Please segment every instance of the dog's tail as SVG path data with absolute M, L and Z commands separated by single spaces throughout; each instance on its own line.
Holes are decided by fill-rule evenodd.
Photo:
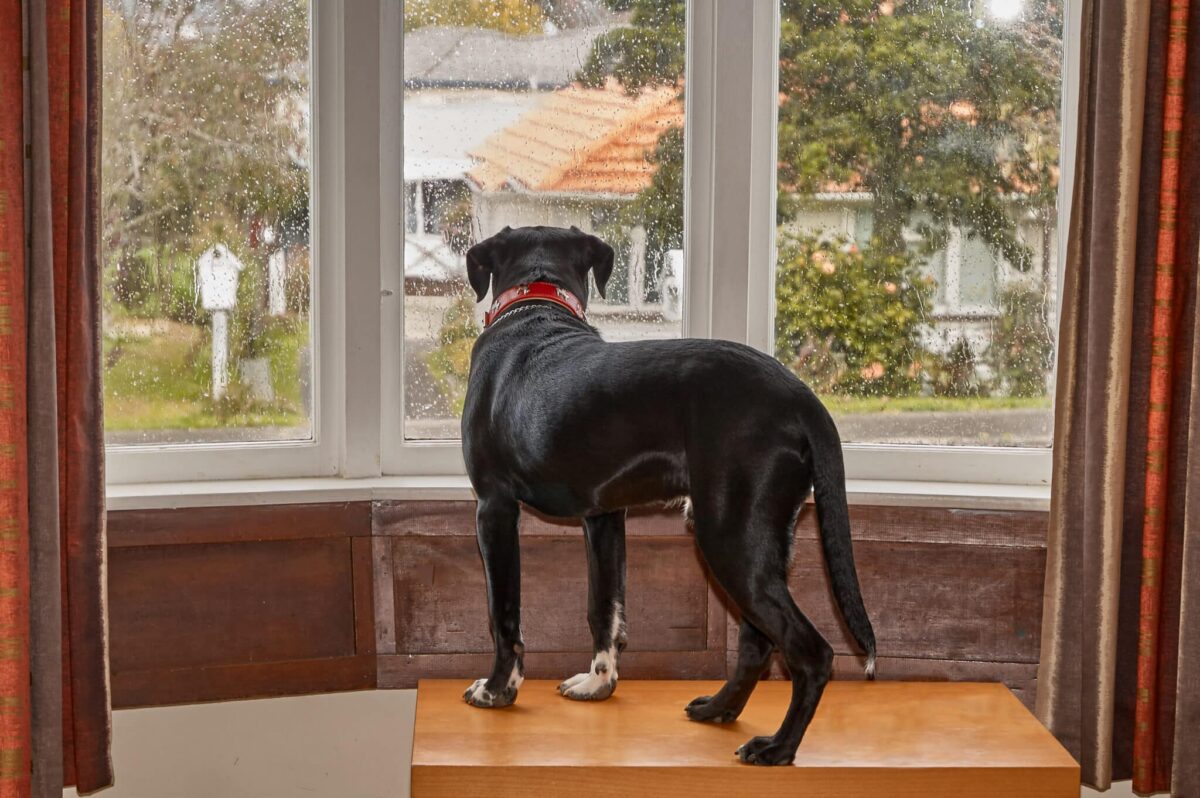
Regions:
M 875 677 L 876 644 L 874 632 L 863 602 L 852 549 L 842 447 L 836 427 L 824 406 L 814 396 L 812 404 L 816 406 L 809 417 L 809 439 L 814 461 L 814 494 L 823 551 L 835 598 L 848 629 L 867 656 L 866 675 L 869 680 Z

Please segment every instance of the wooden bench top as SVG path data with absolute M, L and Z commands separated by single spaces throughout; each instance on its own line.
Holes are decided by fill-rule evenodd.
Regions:
M 694 723 L 685 718 L 682 708 L 695 696 L 714 693 L 721 682 L 623 680 L 612 698 L 602 702 L 574 702 L 559 696 L 552 681 L 525 681 L 515 705 L 497 711 L 468 707 L 460 698 L 470 680 L 439 680 L 419 682 L 412 773 L 412 796 L 615 796 L 619 795 L 712 796 L 1013 796 L 1078 798 L 1080 773 L 1073 758 L 1002 684 L 832 681 L 791 767 L 766 768 L 740 764 L 733 751 L 752 736 L 775 732 L 790 697 L 790 682 L 761 682 L 741 719 L 728 725 Z

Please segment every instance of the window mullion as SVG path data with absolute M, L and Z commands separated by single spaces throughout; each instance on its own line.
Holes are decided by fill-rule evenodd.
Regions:
M 345 42 L 354 44 L 344 48 L 344 116 L 341 121 L 344 147 L 344 323 L 345 337 L 342 355 L 344 379 L 344 431 L 341 449 L 341 473 L 347 477 L 377 476 L 380 472 L 381 377 L 380 373 L 381 285 L 381 189 L 380 104 L 383 79 L 381 71 L 380 0 L 357 0 L 345 3 Z
M 707 249 L 693 257 L 695 290 L 689 294 L 698 322 L 708 321 L 707 327 L 689 325 L 689 333 L 744 342 L 765 350 L 770 344 L 770 308 L 774 222 L 774 164 L 777 4 L 768 0 L 754 0 L 749 4 L 697 0 L 694 6 L 693 71 L 689 73 L 689 94 L 697 90 L 701 96 L 691 98 L 695 133 L 692 140 L 694 166 L 710 168 L 711 183 L 692 171 L 693 230 L 688 243 Z M 711 124 L 711 130 L 700 129 L 706 122 Z

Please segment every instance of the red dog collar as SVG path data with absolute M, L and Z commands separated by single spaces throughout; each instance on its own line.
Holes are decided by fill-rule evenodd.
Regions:
M 505 291 L 497 297 L 484 317 L 485 327 L 489 325 L 512 306 L 525 301 L 538 300 L 553 302 L 569 310 L 581 320 L 586 321 L 584 307 L 577 297 L 565 289 L 547 282 L 538 281 L 523 285 L 519 285 Z

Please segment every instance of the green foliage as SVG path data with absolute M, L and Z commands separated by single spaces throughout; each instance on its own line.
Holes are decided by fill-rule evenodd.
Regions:
M 655 168 L 651 184 L 622 210 L 622 221 L 629 225 L 642 224 L 647 228 L 649 250 L 663 250 L 683 247 L 684 173 L 683 168 L 684 137 L 682 128 L 669 128 L 660 136 L 654 150 L 647 155 L 647 161 Z
M 230 314 L 230 358 L 234 364 L 243 359 L 261 357 L 264 351 L 265 342 L 263 334 L 267 323 L 266 304 L 266 268 L 257 254 L 244 250 L 240 251 L 230 247 L 245 266 L 238 279 L 236 306 Z
M 136 3 L 103 3 L 104 47 L 103 97 L 105 128 L 121 134 L 104 136 L 102 195 L 105 243 L 109 254 L 124 264 L 128 253 L 150 249 L 168 259 L 178 255 L 196 256 L 213 243 L 247 241 L 255 224 L 305 216 L 308 200 L 308 135 L 305 108 L 309 83 L 309 26 L 306 0 L 289 0 L 273 3 L 230 0 L 205 5 L 204 13 L 187 0 L 152 0 Z
M 781 216 L 795 213 L 793 194 L 809 195 L 831 184 L 855 186 L 872 194 L 874 231 L 880 245 L 895 253 L 906 248 L 901 229 L 918 209 L 928 211 L 934 221 L 922 229 L 929 252 L 943 247 L 950 226 L 959 226 L 1025 271 L 1032 257 L 1018 239 L 1009 206 L 1015 195 L 1024 206 L 1054 202 L 1052 164 L 1056 162 L 1058 86 L 1054 54 L 1034 47 L 1022 28 L 985 22 L 968 2 L 921 0 L 875 2 L 871 0 L 783 0 L 780 53 L 779 168 Z
M 453 252 L 459 255 L 464 255 L 475 242 L 474 229 L 474 213 L 473 202 L 470 196 L 466 196 L 447 208 L 439 222 L 439 230 L 443 239 Z
M 932 294 L 932 280 L 921 275 L 913 258 L 906 253 L 892 254 L 877 246 L 861 250 L 846 240 L 824 241 L 812 236 L 784 234 L 780 241 L 776 286 L 776 356 L 818 391 L 860 396 L 904 396 L 918 391 L 924 354 L 919 339 L 919 329 Z
M 1018 238 L 1015 219 L 1027 211 L 1050 223 L 1057 180 L 1061 9 L 1055 0 L 1030 0 L 1019 23 L 997 23 L 970 0 L 781 0 L 778 134 L 779 224 L 791 222 L 814 193 L 834 189 L 868 192 L 871 204 L 872 240 L 861 252 L 851 254 L 808 237 L 784 237 L 780 244 L 777 292 L 777 355 L 818 389 L 859 396 L 906 395 L 918 390 L 926 378 L 941 395 L 975 397 L 987 393 L 976 375 L 977 356 L 963 340 L 942 358 L 923 352 L 918 337 L 932 285 L 919 275 L 915 258 L 944 248 L 951 227 L 959 227 L 1021 270 L 1029 269 L 1033 256 Z M 685 3 L 631 0 L 631 26 L 600 37 L 578 79 L 595 86 L 612 75 L 632 93 L 650 85 L 679 85 L 684 67 Z M 659 167 L 653 182 L 622 215 L 622 224 L 643 224 L 670 242 L 681 239 L 682 133 L 664 133 L 651 159 Z M 1017 342 L 1028 374 L 1016 374 L 1014 355 L 997 371 L 1014 395 L 1031 396 L 1041 356 L 1028 342 Z M 923 242 L 913 250 L 903 232 L 917 215 L 933 220 L 919 227 Z M 814 256 L 834 270 L 827 274 L 813 264 Z M 882 285 L 896 285 L 896 294 L 880 291 Z
M 1003 313 L 993 322 L 992 341 L 988 352 L 990 364 L 995 372 L 1000 389 L 1011 397 L 1041 397 L 1047 394 L 1047 377 L 1053 361 L 1053 338 L 1047 316 L 1046 293 L 1027 286 L 1013 286 L 1002 292 L 999 303 Z
M 131 315 L 146 318 L 162 318 L 185 323 L 196 323 L 202 315 L 197 302 L 194 263 L 186 258 L 165 256 L 150 247 L 135 251 L 119 251 L 109 258 L 104 272 L 105 294 Z
M 431 374 L 438 383 L 442 395 L 448 398 L 455 414 L 461 414 L 469 375 L 471 350 L 480 332 L 476 324 L 474 312 L 475 302 L 471 293 L 463 292 L 443 315 L 443 322 L 438 334 L 439 347 L 426 356 L 426 364 Z
M 989 395 L 988 387 L 979 379 L 976 354 L 965 337 L 959 337 L 944 356 L 927 355 L 924 364 L 929 386 L 934 396 L 959 398 L 968 397 L 981 397 Z
M 542 32 L 545 16 L 540 6 L 525 0 L 406 0 L 404 7 L 404 22 L 406 31 L 429 25 L 485 28 L 516 35 Z
M 632 9 L 631 26 L 617 28 L 597 38 L 587 61 L 577 78 L 587 85 L 600 86 L 608 76 L 614 76 L 633 93 L 648 85 L 675 85 L 683 74 L 685 63 L 686 3 L 682 0 L 617 0 L 618 5 Z
M 877 245 L 896 253 L 906 248 L 901 230 L 916 210 L 927 210 L 935 221 L 921 229 L 929 253 L 942 247 L 952 224 L 981 239 L 1021 270 L 1028 269 L 1032 256 L 1018 240 L 1012 210 L 1048 208 L 1054 204 L 1057 157 L 1061 12 L 1052 0 L 1031 1 L 1022 25 L 987 22 L 969 0 L 782 0 L 780 47 L 779 170 L 781 222 L 792 218 L 804 197 L 836 184 L 870 192 Z M 597 40 L 579 79 L 594 86 L 612 74 L 632 92 L 650 84 L 677 84 L 684 69 L 685 11 L 683 2 L 633 0 L 631 27 L 616 30 Z
M 667 250 L 683 248 L 684 173 L 683 166 L 684 134 L 681 128 L 670 128 L 660 136 L 654 150 L 646 155 L 646 160 L 655 168 L 651 184 L 631 202 L 622 207 L 617 215 L 618 230 L 603 230 L 606 240 L 625 238 L 622 231 L 640 226 L 645 230 L 646 240 L 647 273 L 649 296 L 653 300 L 662 266 L 662 257 Z M 621 252 L 621 257 L 627 257 L 627 252 Z

